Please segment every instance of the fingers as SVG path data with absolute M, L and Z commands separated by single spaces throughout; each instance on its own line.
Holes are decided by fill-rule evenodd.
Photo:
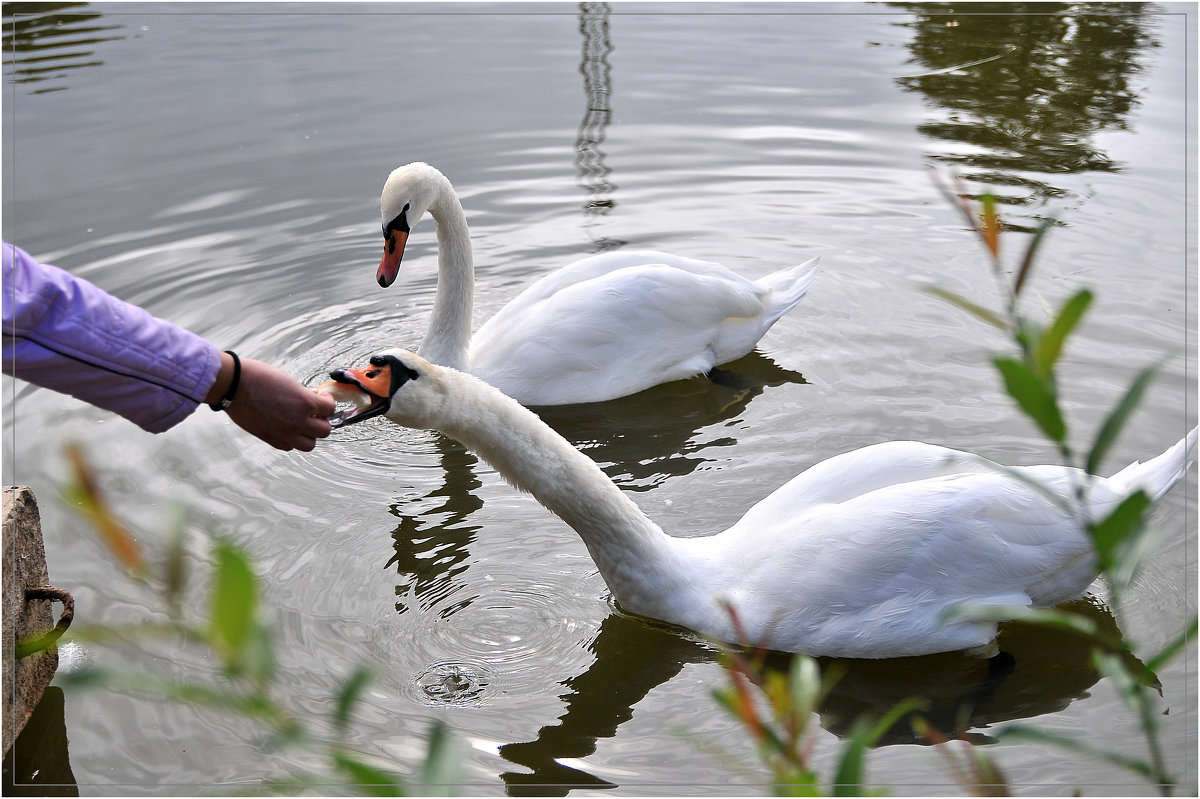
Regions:
M 311 452 L 315 448 L 316 442 L 316 438 L 298 437 L 288 445 L 278 446 L 276 448 L 286 451 L 290 451 L 294 449 L 304 452 Z
M 327 418 L 333 413 L 336 407 L 336 402 L 330 393 L 311 391 L 316 400 L 313 415 L 318 417 Z
M 330 435 L 332 426 L 328 418 L 335 410 L 336 402 L 331 396 L 306 388 L 293 377 L 280 369 L 252 359 L 243 359 L 242 384 L 233 402 L 227 410 L 230 417 L 238 426 L 275 448 L 285 451 L 297 450 L 308 452 L 315 448 L 316 440 Z
M 317 439 L 329 437 L 333 428 L 328 419 L 335 409 L 335 404 L 329 396 L 310 392 L 316 401 L 311 401 L 297 410 L 291 418 L 283 417 L 277 420 L 281 429 L 279 437 L 263 438 L 271 445 L 284 451 L 298 450 L 304 452 L 311 452 L 315 447 Z M 329 399 L 328 403 L 320 400 Z M 309 415 L 300 416 L 305 413 Z

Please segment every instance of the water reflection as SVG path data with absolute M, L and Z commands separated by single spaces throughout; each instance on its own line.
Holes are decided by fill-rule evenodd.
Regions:
M 917 129 L 946 148 L 929 158 L 956 167 L 966 179 L 997 188 L 1003 202 L 1036 208 L 1070 193 L 1053 181 L 1053 175 L 1121 169 L 1095 142 L 1097 132 L 1130 129 L 1130 115 L 1139 102 L 1132 81 L 1142 70 L 1146 51 L 1159 45 L 1149 31 L 1153 13 L 1143 3 L 1014 3 L 996 7 L 974 5 L 968 10 L 941 3 L 894 3 L 914 15 L 912 21 L 901 23 L 914 33 L 908 46 L 921 74 L 896 78 L 902 89 L 923 94 L 931 108 L 942 111 Z
M 79 792 L 70 762 L 63 689 L 53 685 L 46 688 L 40 701 L 4 759 L 2 796 L 78 796 Z
M 756 351 L 715 371 L 712 376 L 663 384 L 634 395 L 600 403 L 537 408 L 540 417 L 576 447 L 586 452 L 624 490 L 648 490 L 670 478 L 689 474 L 708 459 L 699 455 L 705 448 L 731 446 L 736 440 L 724 434 L 709 440 L 700 439 L 701 430 L 738 417 L 766 386 L 806 383 L 802 374 L 780 367 L 774 360 Z
M 43 3 L 24 2 L 3 4 L 5 76 L 16 83 L 32 84 L 31 93 L 42 93 L 67 89 L 65 78 L 70 71 L 86 67 L 103 65 L 103 61 L 96 57 L 96 45 L 124 37 L 111 32 L 122 29 L 120 25 L 102 22 L 102 15 L 84 3 Z
M 585 2 L 580 4 L 580 31 L 583 37 L 582 54 L 579 70 L 583 77 L 586 100 L 586 110 L 577 134 L 575 165 L 579 172 L 579 184 L 588 192 L 588 199 L 584 206 L 585 222 L 590 223 L 594 217 L 606 215 L 616 205 L 611 196 L 616 186 L 609 179 L 612 170 L 605 162 L 605 154 L 600 146 L 605 140 L 607 126 L 611 120 L 611 68 L 607 58 L 613 49 L 609 35 L 609 19 L 611 11 L 607 3 Z M 628 243 L 622 240 L 603 237 L 595 240 L 596 252 L 614 249 Z
M 1093 663 L 1092 650 L 1087 640 L 1077 634 L 1035 625 L 1012 623 L 1002 626 L 998 645 L 1012 660 L 1002 663 L 971 659 L 956 653 L 882 661 L 822 659 L 823 673 L 833 670 L 840 675 L 832 693 L 819 710 L 822 727 L 840 737 L 850 736 L 855 719 L 865 712 L 877 716 L 911 696 L 923 697 L 927 704 L 920 713 L 932 727 L 948 738 L 960 736 L 978 744 L 992 742 L 984 733 L 973 732 L 999 723 L 1062 711 L 1075 699 L 1085 698 L 1100 676 Z M 1090 596 L 1062 606 L 1094 623 L 1099 630 L 1120 640 L 1122 634 L 1110 610 L 1099 599 Z M 877 746 L 929 742 L 917 736 L 904 718 L 881 738 Z
M 467 568 L 468 550 L 480 527 L 466 522 L 470 515 L 482 507 L 482 500 L 473 492 L 482 485 L 473 469 L 478 460 L 456 442 L 439 435 L 437 443 L 441 456 L 442 486 L 419 498 L 393 504 L 389 511 L 401 521 L 392 533 L 394 553 L 384 569 L 394 567 L 403 580 L 396 586 L 396 610 L 403 615 L 413 602 L 422 612 L 436 608 L 438 615 L 447 618 L 470 603 L 474 597 L 458 597 L 466 585 L 459 577 Z
M 554 724 L 542 727 L 533 741 L 506 744 L 498 749 L 503 758 L 530 771 L 522 773 L 510 771 L 500 774 L 509 795 L 567 795 L 570 790 L 580 788 L 614 788 L 614 784 L 560 761 L 587 757 L 595 752 L 597 739 L 614 737 L 619 726 L 632 717 L 634 706 L 656 687 L 672 679 L 689 663 L 705 662 L 714 658 L 715 650 L 668 629 L 614 613 L 606 618 L 589 648 L 595 659 L 585 671 L 563 682 L 567 692 L 560 696 L 567 709 Z
M 926 703 L 921 715 L 946 737 L 964 736 L 980 744 L 991 740 L 975 731 L 996 723 L 1057 712 L 1084 696 L 1101 677 L 1092 664 L 1090 645 L 1079 635 L 1011 622 L 1002 626 L 1000 645 L 1012 660 L 998 665 L 954 653 L 879 661 L 820 659 L 821 672 L 841 675 L 818 709 L 822 728 L 842 738 L 849 734 L 855 720 L 866 712 L 877 718 L 908 697 L 922 697 Z M 615 737 L 618 727 L 633 716 L 633 707 L 655 688 L 674 678 L 689 664 L 714 660 L 715 649 L 669 629 L 615 614 L 605 619 L 590 649 L 596 658 L 585 671 L 562 683 L 568 691 L 560 696 L 567 708 L 555 723 L 541 727 L 535 740 L 506 744 L 498 750 L 505 759 L 528 770 L 501 773 L 509 795 L 566 795 L 573 789 L 613 788 L 614 784 L 587 772 L 578 761 L 595 753 L 598 739 Z M 1100 629 L 1117 637 L 1121 634 L 1109 609 L 1093 597 L 1066 606 L 1095 623 Z M 917 737 L 907 720 L 901 720 L 877 745 L 929 743 Z M 779 653 L 768 662 L 769 667 L 788 668 L 790 657 Z

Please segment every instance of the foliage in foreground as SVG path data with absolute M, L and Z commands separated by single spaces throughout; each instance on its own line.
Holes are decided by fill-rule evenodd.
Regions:
M 1088 483 L 1096 474 L 1161 365 L 1155 363 L 1140 370 L 1099 428 L 1084 452 L 1077 452 L 1059 397 L 1058 363 L 1068 341 L 1093 302 L 1093 293 L 1086 288 L 1074 293 L 1044 324 L 1023 313 L 1018 302 L 1029 278 L 1039 246 L 1055 220 L 1047 218 L 1035 232 L 1010 282 L 1000 256 L 1001 225 L 994 196 L 982 195 L 978 213 L 961 191 L 947 195 L 985 245 L 1004 303 L 997 311 L 937 286 L 928 290 L 1007 335 L 1015 353 L 991 358 L 1009 398 L 1057 448 L 1062 464 L 1084 470 L 1071 498 L 1061 498 L 1041 483 L 1029 482 L 1076 519 L 1094 541 L 1100 573 L 1109 587 L 1108 604 L 1118 617 L 1127 591 L 1153 544 L 1154 532 L 1146 522 L 1154 503 L 1141 489 L 1130 494 L 1106 518 L 1092 519 L 1082 504 Z M 942 619 L 1011 619 L 1081 633 L 1090 643 L 1097 672 L 1108 679 L 1139 724 L 1146 751 L 1145 757 L 1100 749 L 1080 740 L 1015 722 L 995 733 L 994 740 L 1047 744 L 1093 756 L 1132 772 L 1157 787 L 1162 795 L 1171 795 L 1176 784 L 1165 760 L 1160 734 L 1155 672 L 1180 655 L 1193 642 L 1197 627 L 1196 617 L 1160 651 L 1139 661 L 1130 642 L 1100 629 L 1092 620 L 1068 609 L 990 608 L 962 606 Z M 837 674 L 823 678 L 813 659 L 797 655 L 787 676 L 764 669 L 761 662 L 729 650 L 724 657 L 730 685 L 714 691 L 717 700 L 741 722 L 771 773 L 777 795 L 821 796 L 820 778 L 810 761 L 813 740 L 807 725 Z M 836 771 L 828 781 L 830 796 L 859 795 L 864 788 L 866 750 L 893 724 L 914 708 L 905 702 L 876 721 L 860 718 L 842 747 Z M 978 795 L 1008 795 L 1008 786 L 992 758 L 975 747 L 963 753 L 946 752 L 952 772 L 962 785 Z M 945 738 L 916 714 L 915 733 L 944 749 Z M 771 711 L 768 718 L 758 711 L 749 683 L 758 684 Z
M 336 787 L 379 797 L 405 795 L 406 783 L 377 758 L 353 750 L 346 743 L 356 704 L 370 681 L 370 670 L 361 667 L 344 679 L 326 720 L 306 718 L 293 713 L 279 698 L 288 693 L 288 677 L 277 669 L 270 630 L 262 619 L 261 582 L 246 551 L 227 538 L 212 539 L 206 614 L 198 620 L 185 611 L 189 566 L 185 552 L 182 520 L 175 524 L 160 563 L 152 564 L 135 537 L 102 496 L 91 468 L 78 446 L 67 450 L 72 476 L 63 497 L 87 519 L 125 574 L 148 593 L 147 607 L 160 600 L 165 606 L 164 619 L 123 626 L 72 627 L 64 639 L 109 646 L 132 641 L 171 640 L 185 643 L 220 665 L 220 674 L 177 679 L 141 672 L 90 667 L 58 676 L 61 685 L 73 687 L 97 686 L 159 697 L 225 712 L 251 721 L 267 733 L 270 747 L 302 750 L 323 767 L 324 771 L 263 782 L 272 791 L 297 792 L 316 789 L 323 794 Z M 426 737 L 426 753 L 420 775 L 407 786 L 417 795 L 440 795 L 457 783 L 460 753 L 444 726 L 436 723 Z M 57 634 L 18 642 L 19 657 L 56 644 Z

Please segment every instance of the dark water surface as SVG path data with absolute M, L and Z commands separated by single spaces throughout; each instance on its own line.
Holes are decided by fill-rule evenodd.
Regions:
M 430 222 L 414 230 L 400 280 L 385 292 L 372 281 L 381 243 L 377 194 L 393 166 L 425 159 L 454 180 L 469 217 L 477 263 L 477 325 L 546 271 L 600 249 L 646 246 L 719 261 L 751 277 L 819 255 L 822 268 L 807 298 L 735 369 L 754 378 L 749 388 L 678 382 L 612 403 L 553 409 L 545 418 L 590 454 L 672 535 L 715 533 L 791 475 L 830 455 L 881 440 L 916 438 L 1020 464 L 1051 461 L 1055 454 L 1003 395 L 987 358 L 1004 343 L 988 328 L 920 290 L 930 281 L 997 305 L 983 252 L 930 181 L 931 166 L 957 170 L 971 191 L 994 190 L 1008 225 L 1005 260 L 1013 265 L 1040 219 L 1056 216 L 1029 290 L 1032 309 L 1091 286 L 1098 298 L 1065 356 L 1062 395 L 1079 432 L 1090 434 L 1142 365 L 1165 355 L 1164 369 L 1111 456 L 1111 469 L 1165 449 L 1195 423 L 1194 7 L 1187 5 L 975 5 L 955 15 L 939 4 L 590 5 L 5 5 L 3 237 L 217 343 L 311 380 L 384 347 L 418 345 L 434 298 L 436 246 Z M 451 441 L 374 422 L 336 434 L 307 456 L 274 452 L 206 409 L 160 437 L 68 398 L 5 379 L 3 480 L 32 485 L 41 499 L 52 579 L 76 594 L 78 623 L 124 623 L 161 611 L 123 577 L 83 522 L 57 500 L 66 442 L 81 441 L 102 473 L 103 489 L 155 552 L 176 502 L 189 506 L 197 558 L 209 532 L 227 533 L 255 556 L 293 708 L 328 715 L 341 679 L 362 662 L 375 667 L 351 740 L 403 773 L 416 768 L 430 722 L 444 720 L 463 747 L 464 793 L 693 794 L 768 793 L 750 743 L 709 696 L 723 676 L 707 644 L 618 615 L 579 538 Z M 237 793 L 313 765 L 224 714 L 102 690 L 67 689 L 62 696 L 72 773 L 83 794 Z M 1140 755 L 1134 721 L 1076 641 L 1013 625 L 1004 635 L 1017 666 L 970 717 L 968 737 L 984 746 L 995 724 L 1016 719 L 1087 744 Z M 1195 473 L 1155 511 L 1163 539 L 1115 620 L 1100 584 L 1081 607 L 1150 650 L 1167 643 L 1195 612 Z M 944 719 L 983 676 L 981 663 L 952 656 L 854 664 L 823 707 L 812 758 L 830 775 L 850 716 L 921 692 Z M 987 749 L 1023 794 L 1145 794 L 1153 791 L 1111 765 L 1070 752 L 1004 743 Z M 961 793 L 943 755 L 899 731 L 869 756 L 869 780 L 900 795 Z M 1195 652 L 1161 672 L 1163 737 L 1183 794 L 1196 792 Z M 191 648 L 158 643 L 118 650 L 76 646 L 63 658 L 180 677 L 214 669 Z

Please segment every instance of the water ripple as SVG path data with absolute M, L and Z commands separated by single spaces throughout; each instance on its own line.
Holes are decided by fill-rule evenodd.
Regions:
M 584 649 L 595 632 L 592 625 L 564 612 L 561 588 L 525 575 L 505 575 L 503 582 L 489 576 L 472 584 L 477 593 L 448 618 L 436 612 L 424 612 L 410 621 L 405 634 L 410 647 L 405 659 L 427 663 L 401 687 L 404 694 L 417 702 L 433 705 L 481 705 L 500 696 L 522 696 L 544 688 L 545 653 Z

